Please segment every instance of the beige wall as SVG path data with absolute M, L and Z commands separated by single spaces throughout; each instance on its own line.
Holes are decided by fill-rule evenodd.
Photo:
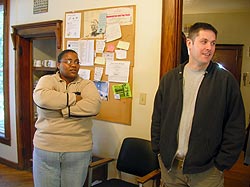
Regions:
M 249 55 L 250 41 L 250 26 L 249 21 L 250 15 L 250 11 L 248 12 L 231 13 L 227 13 L 193 14 L 187 14 L 183 15 L 183 26 L 192 24 L 199 21 L 206 22 L 210 23 L 215 26 L 218 31 L 218 39 L 217 43 L 222 44 L 244 44 L 243 52 L 242 73 L 246 72 L 250 72 L 250 59 Z M 250 85 L 244 87 L 241 80 L 241 89 L 244 101 L 246 112 L 247 125 L 249 121 L 250 105 Z

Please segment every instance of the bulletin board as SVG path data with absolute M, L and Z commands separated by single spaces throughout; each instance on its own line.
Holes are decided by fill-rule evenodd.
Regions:
M 80 48 L 85 48 L 90 40 L 92 46 L 94 41 L 94 64 L 92 65 L 85 64 L 81 65 L 80 69 L 89 70 L 90 74 L 89 78 L 94 81 L 96 73 L 95 72 L 97 68 L 104 69 L 100 81 L 109 84 L 107 98 L 102 99 L 102 103 L 100 113 L 95 117 L 99 120 L 107 121 L 127 125 L 131 125 L 132 95 L 133 75 L 135 43 L 135 21 L 136 9 L 135 5 L 130 5 L 128 6 L 123 6 L 92 9 L 83 10 L 68 12 L 65 13 L 64 31 L 64 49 L 73 48 L 74 42 L 87 42 Z M 128 76 L 125 83 L 121 77 L 122 82 L 110 80 L 110 74 L 106 72 L 110 68 L 107 68 L 108 61 L 112 61 L 109 57 L 106 59 L 102 57 L 111 55 L 113 59 L 112 65 L 116 65 L 117 62 L 127 66 L 128 71 Z M 129 85 L 132 94 L 128 97 L 123 97 L 119 98 L 119 95 L 115 94 L 112 88 L 117 85 L 125 85 Z M 100 40 L 104 40 L 104 45 L 103 53 L 97 51 L 100 47 L 96 45 Z M 99 33 L 93 33 L 93 22 L 97 22 Z M 80 19 L 80 24 L 78 29 L 78 24 L 74 25 L 75 23 L 69 20 L 74 18 L 75 19 Z M 117 70 L 122 74 L 127 71 Z M 120 37 L 118 32 L 115 31 L 120 29 Z M 86 58 L 83 54 L 82 60 Z M 71 30 L 72 26 L 75 30 Z M 81 55 L 78 51 L 78 55 L 81 56 Z M 115 73 L 113 68 L 112 73 Z M 92 57 L 92 53 L 89 53 Z

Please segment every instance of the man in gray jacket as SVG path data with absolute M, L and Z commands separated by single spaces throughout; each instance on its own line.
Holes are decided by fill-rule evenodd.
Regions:
M 189 53 L 189 61 L 170 71 L 163 77 L 161 81 L 155 97 L 154 108 L 152 118 L 151 131 L 152 147 L 154 152 L 158 154 L 161 171 L 162 181 L 162 186 L 173 187 L 224 187 L 224 178 L 223 171 L 232 167 L 237 160 L 243 146 L 245 130 L 245 112 L 241 94 L 238 83 L 231 73 L 211 61 L 214 54 L 217 36 L 217 30 L 211 25 L 207 23 L 197 23 L 191 26 L 187 40 L 187 45 Z

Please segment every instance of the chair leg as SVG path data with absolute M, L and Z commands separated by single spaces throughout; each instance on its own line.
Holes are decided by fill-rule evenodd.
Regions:
M 92 182 L 93 168 L 89 168 L 88 175 L 88 187 L 91 187 Z

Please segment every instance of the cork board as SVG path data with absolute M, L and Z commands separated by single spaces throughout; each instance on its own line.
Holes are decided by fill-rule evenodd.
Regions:
M 94 62 L 99 58 L 103 59 L 103 53 L 107 53 L 112 53 L 113 49 L 113 58 L 114 62 L 129 62 L 129 74 L 127 78 L 127 82 L 129 85 L 132 93 L 134 60 L 135 36 L 135 21 L 136 9 L 135 5 L 131 5 L 127 6 L 123 6 L 92 9 L 73 11 L 65 13 L 64 32 L 64 49 L 71 48 L 71 45 L 76 41 L 92 40 L 92 44 L 94 47 Z M 100 81 L 109 83 L 107 100 L 102 100 L 101 110 L 96 119 L 101 120 L 122 124 L 131 125 L 132 97 L 116 99 L 112 87 L 114 85 L 125 84 L 125 82 L 114 81 L 110 81 L 108 75 L 105 73 L 107 68 L 106 63 L 100 62 L 90 65 L 86 64 L 81 66 L 80 69 L 90 70 L 90 79 L 93 81 L 96 67 L 103 68 L 103 73 Z M 92 34 L 92 23 L 96 21 L 99 23 L 98 27 L 107 31 L 109 26 L 116 25 L 119 23 L 120 33 L 121 33 L 120 37 L 116 39 L 112 39 L 113 36 L 109 36 L 105 32 L 101 33 L 102 31 L 98 34 Z M 79 32 L 74 32 L 69 29 L 72 27 L 77 31 L 77 24 L 72 23 L 68 23 L 68 20 L 73 18 L 76 19 L 80 19 Z M 101 40 L 105 40 L 105 46 L 102 54 L 99 51 L 97 54 L 97 42 Z M 124 50 L 124 48 L 120 49 L 120 44 L 126 42 L 128 48 Z M 122 59 L 116 52 L 116 50 L 124 52 L 125 51 L 126 55 L 121 55 Z M 103 21 L 99 21 L 105 17 L 106 26 L 104 26 Z M 111 29 L 116 30 L 111 27 Z

